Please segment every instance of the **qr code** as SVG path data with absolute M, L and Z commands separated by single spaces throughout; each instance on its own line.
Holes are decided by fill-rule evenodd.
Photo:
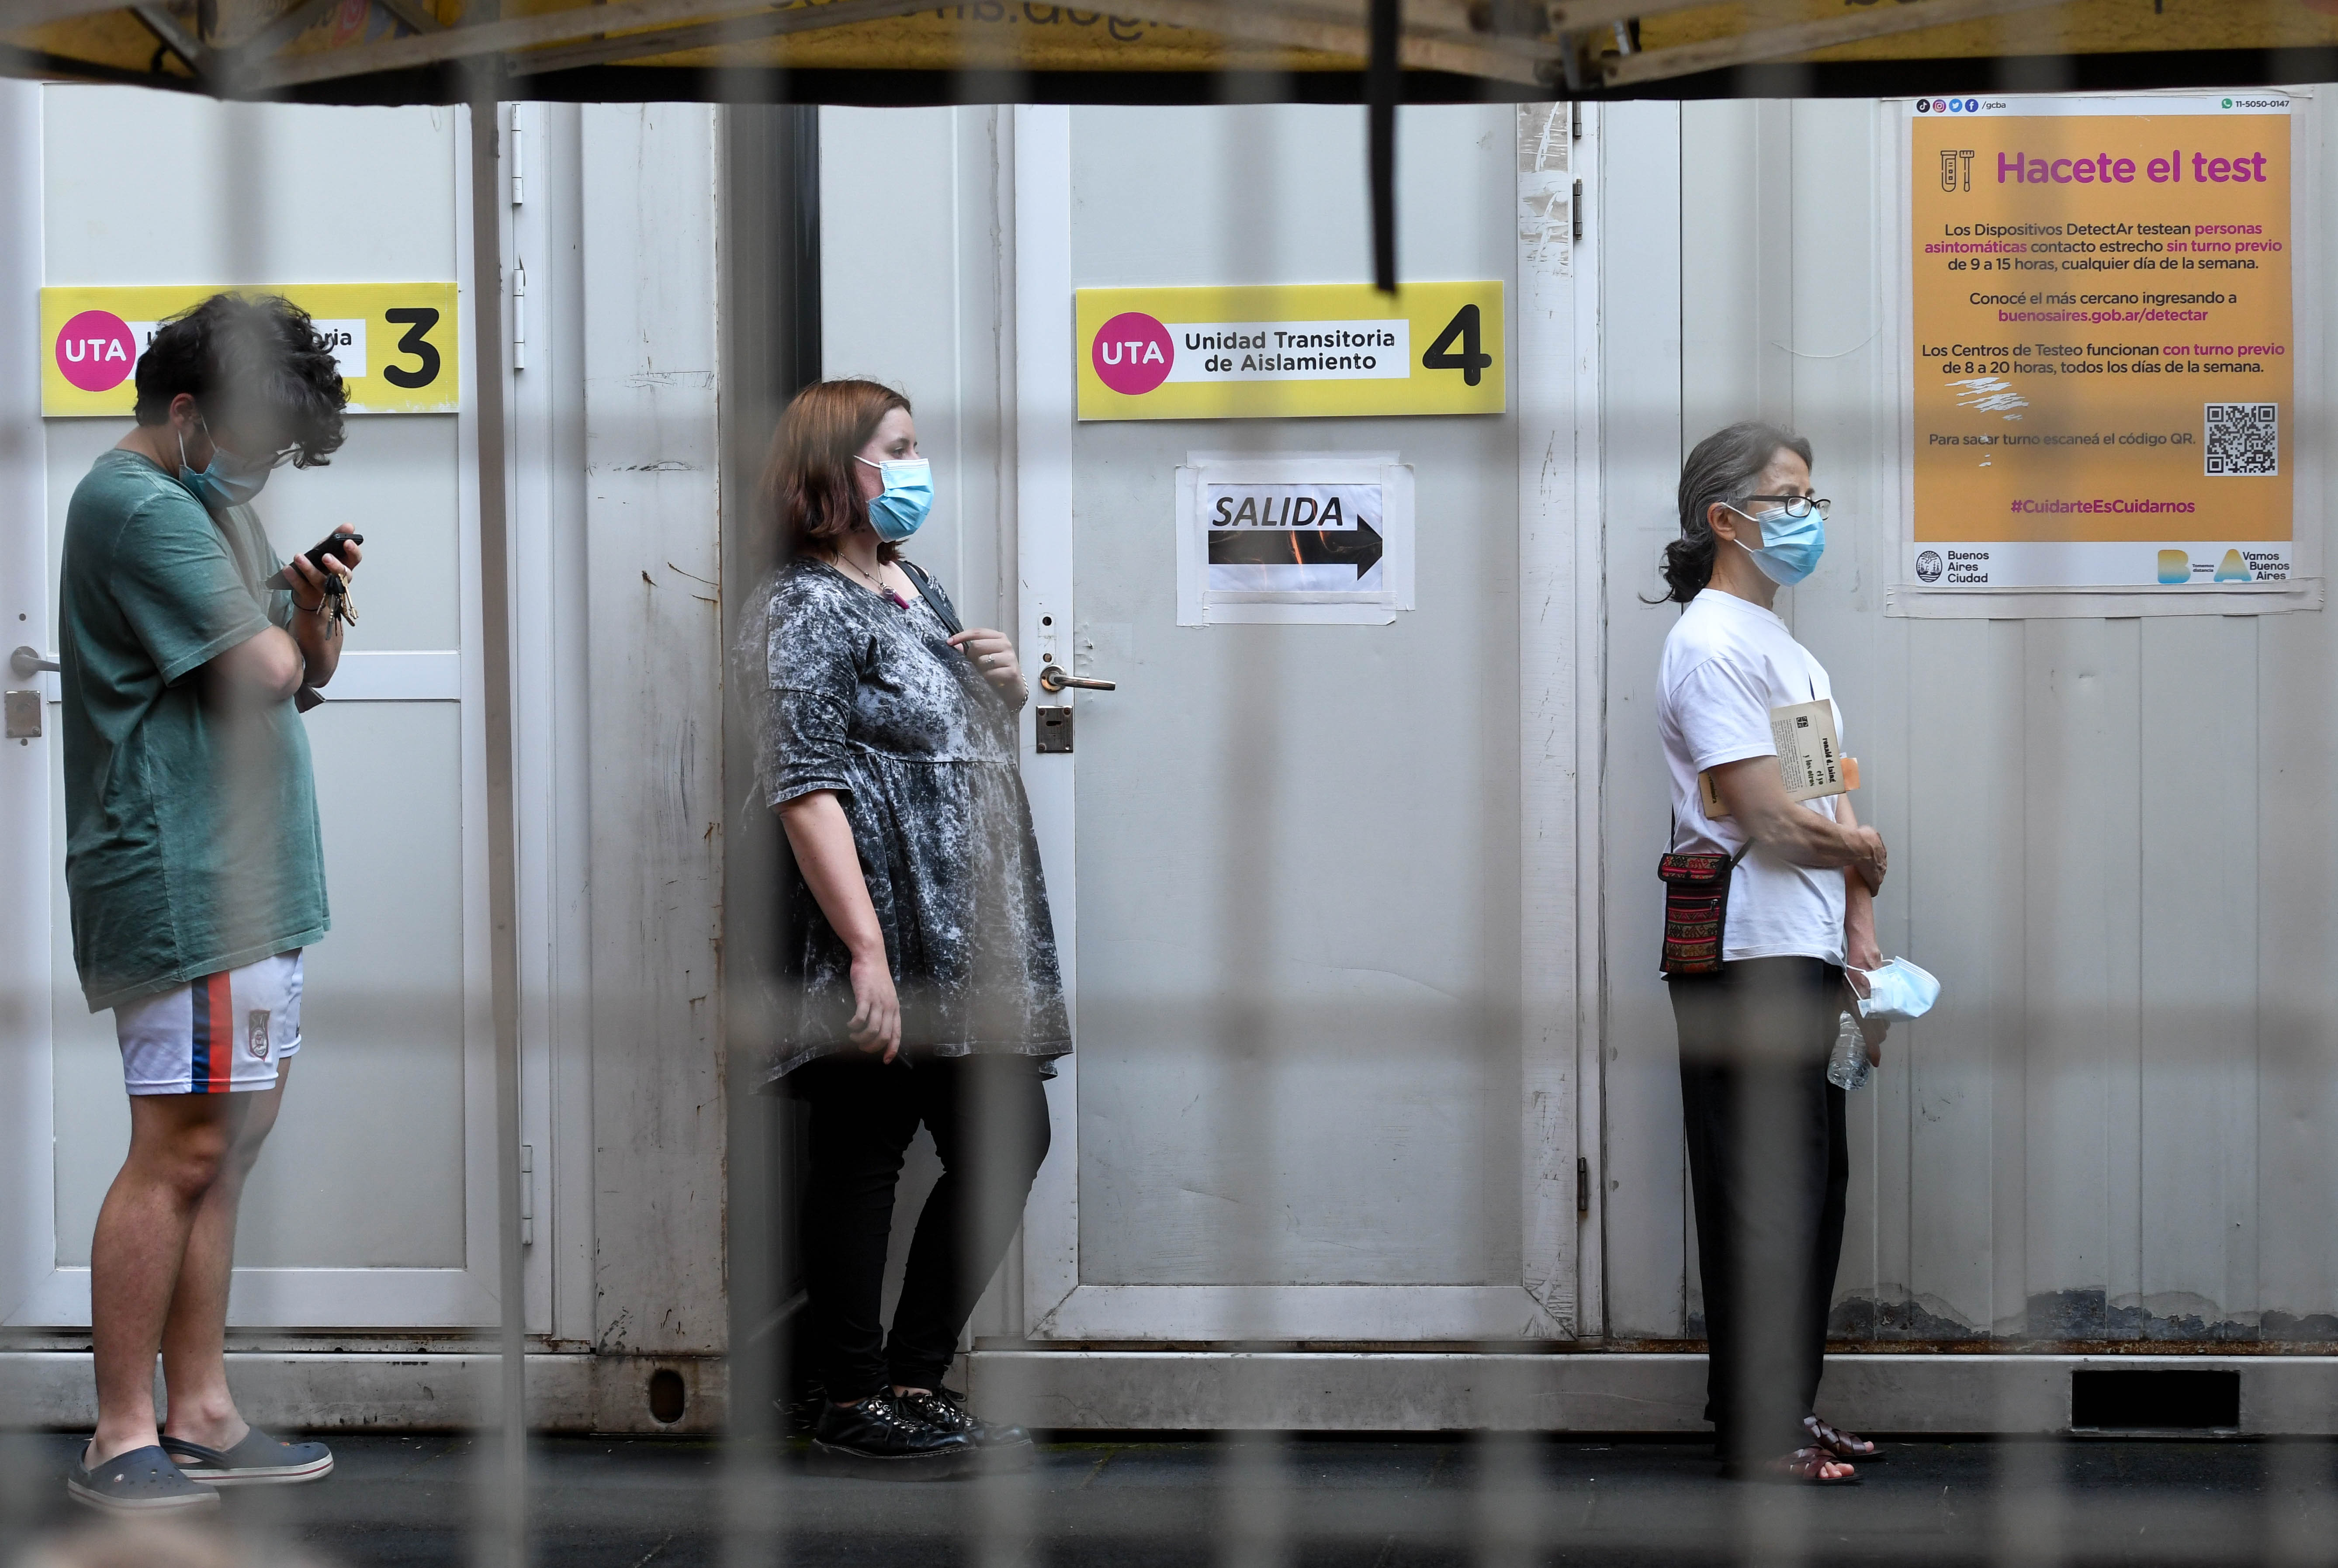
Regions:
M 2269 403 L 2211 403 L 2205 405 L 2205 475 L 2212 476 L 2249 475 L 2274 475 L 2278 474 L 2278 404 Z

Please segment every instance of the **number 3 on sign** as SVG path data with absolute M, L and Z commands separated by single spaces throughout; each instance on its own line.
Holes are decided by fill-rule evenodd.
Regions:
M 1493 365 L 1492 357 L 1481 351 L 1481 329 L 1479 306 L 1474 302 L 1463 305 L 1441 330 L 1422 357 L 1421 363 L 1426 369 L 1461 369 L 1466 386 L 1476 387 L 1480 383 L 1482 371 Z M 1458 338 L 1460 348 L 1458 353 L 1451 351 Z
M 441 358 L 437 347 L 428 341 L 427 335 L 440 318 L 440 311 L 426 307 L 393 308 L 385 311 L 385 321 L 407 328 L 397 343 L 398 352 L 415 357 L 418 362 L 412 369 L 396 365 L 385 365 L 382 374 L 393 386 L 410 390 L 425 387 L 436 381 L 441 368 Z

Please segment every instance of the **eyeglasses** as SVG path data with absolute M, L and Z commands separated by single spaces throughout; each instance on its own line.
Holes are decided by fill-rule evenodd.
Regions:
M 296 458 L 300 451 L 300 444 L 294 443 L 275 450 L 263 459 L 246 459 L 242 454 L 228 449 L 230 456 L 251 466 L 264 461 L 266 468 L 271 471 L 280 468 Z M 214 436 L 214 445 L 219 445 Z
M 301 449 L 300 444 L 296 442 L 275 450 L 265 460 L 265 467 L 270 471 L 278 470 L 298 456 Z M 207 420 L 198 414 L 197 418 L 208 438 L 211 440 L 215 447 L 227 451 L 231 457 L 240 462 L 253 462 L 257 460 L 244 458 L 241 454 L 225 446 L 210 428 Z
M 1799 520 L 1807 517 L 1814 509 L 1822 519 L 1830 515 L 1832 499 L 1784 495 L 1754 495 L 1739 498 L 1744 502 L 1770 502 L 1778 504 L 1791 519 Z

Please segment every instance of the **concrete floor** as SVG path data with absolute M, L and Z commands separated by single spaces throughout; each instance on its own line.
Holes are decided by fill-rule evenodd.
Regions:
M 1724 1483 L 1702 1444 L 1540 1441 L 1519 1445 L 1348 1438 L 1050 1444 L 1028 1476 L 916 1485 L 810 1478 L 793 1452 L 727 1455 L 716 1444 L 547 1439 L 531 1455 L 535 1562 L 568 1568 L 680 1568 L 699 1564 L 1169 1564 L 1695 1563 L 1764 1560 L 1884 1563 L 2324 1563 L 2338 1560 L 2338 1475 L 2329 1445 L 2102 1441 L 2037 1446 L 1979 1443 L 1892 1444 L 1860 1486 L 1822 1491 Z M 184 1568 L 365 1568 L 471 1563 L 477 1454 L 461 1436 L 336 1437 L 337 1473 L 321 1485 L 231 1494 L 208 1545 L 184 1557 Z M 149 1546 L 107 1553 L 61 1489 L 74 1439 L 44 1436 L 8 1439 L 0 1461 L 0 1563 L 16 1568 L 27 1546 L 76 1544 L 59 1563 L 182 1568 Z M 722 1550 L 727 1494 L 759 1544 L 732 1556 Z

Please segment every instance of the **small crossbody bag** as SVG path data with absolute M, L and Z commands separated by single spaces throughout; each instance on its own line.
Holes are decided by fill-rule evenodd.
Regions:
M 1672 852 L 1660 857 L 1659 876 L 1665 887 L 1665 924 L 1660 970 L 1667 977 L 1716 973 L 1722 968 L 1728 897 L 1734 868 L 1751 846 L 1751 840 L 1734 856 L 1714 852 Z

